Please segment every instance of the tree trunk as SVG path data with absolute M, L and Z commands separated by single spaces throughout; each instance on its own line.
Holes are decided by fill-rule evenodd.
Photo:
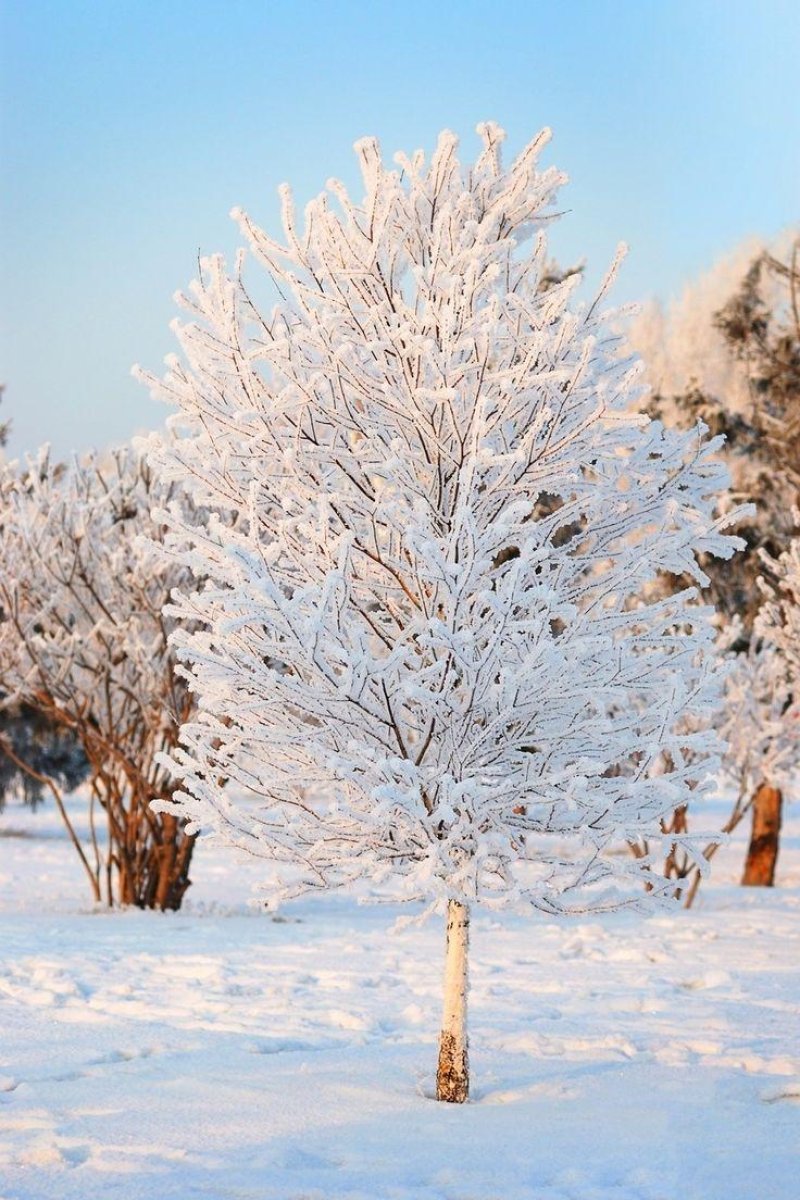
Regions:
M 436 1096 L 437 1100 L 453 1103 L 462 1103 L 467 1100 L 469 1092 L 468 1042 L 466 1021 L 467 1011 L 469 927 L 470 918 L 469 907 L 451 899 L 448 903 L 443 1015 L 439 1047 Z
M 782 792 L 766 783 L 761 783 L 758 788 L 753 799 L 752 808 L 752 829 L 742 882 L 746 886 L 773 886 L 779 846 L 779 838 L 782 816 Z
M 178 911 L 190 883 L 189 872 L 196 836 L 186 834 L 184 822 L 172 814 L 163 814 L 145 825 L 141 805 L 133 807 L 127 821 L 124 839 L 115 838 L 111 832 L 111 865 L 116 868 L 117 898 L 121 906 L 135 906 L 140 908 Z
M 184 895 L 191 882 L 188 874 L 195 842 L 195 836 L 186 834 L 182 823 L 173 814 L 161 814 L 163 837 L 162 843 L 155 851 L 158 863 L 158 870 L 154 906 L 160 909 L 178 911 Z
M 690 868 L 690 864 L 686 854 L 678 849 L 677 845 L 673 843 L 665 860 L 664 873 L 665 878 L 679 880 L 685 878 Z M 683 805 L 675 809 L 669 821 L 662 819 L 661 824 L 662 831 L 666 834 L 684 834 L 688 832 L 687 806 Z

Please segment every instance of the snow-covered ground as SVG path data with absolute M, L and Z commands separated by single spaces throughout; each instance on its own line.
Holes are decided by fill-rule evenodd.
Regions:
M 297 903 L 278 921 L 246 907 L 260 865 L 204 844 L 197 855 L 191 899 L 181 914 L 92 912 L 79 867 L 50 807 L 32 815 L 13 805 L 0 820 L 0 1195 L 3 1200 L 342 1200 L 797 1200 L 800 1194 L 800 819 L 789 813 L 777 889 L 748 891 L 733 886 L 743 858 L 739 843 L 720 853 L 694 911 L 644 918 L 627 915 L 566 921 L 476 916 L 473 929 L 471 1019 L 474 1096 L 466 1107 L 438 1105 L 430 1099 L 440 1005 L 443 935 L 438 921 L 390 933 L 398 909 L 336 900 Z

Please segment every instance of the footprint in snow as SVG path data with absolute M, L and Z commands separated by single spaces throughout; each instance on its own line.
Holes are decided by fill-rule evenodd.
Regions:
M 724 971 L 714 971 L 712 970 L 698 977 L 677 981 L 675 986 L 680 989 L 689 991 L 702 990 L 718 987 L 730 983 L 731 979 L 730 975 Z

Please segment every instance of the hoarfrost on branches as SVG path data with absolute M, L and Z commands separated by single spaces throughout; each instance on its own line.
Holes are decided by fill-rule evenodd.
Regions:
M 740 649 L 746 646 L 762 597 L 756 582 L 761 571 L 760 550 L 777 559 L 796 532 L 792 515 L 800 482 L 800 238 L 797 229 L 787 231 L 769 247 L 748 241 L 719 263 L 715 269 L 695 282 L 666 313 L 652 306 L 631 324 L 630 341 L 643 355 L 653 390 L 648 409 L 668 424 L 693 425 L 700 418 L 726 439 L 723 456 L 732 473 L 732 495 L 755 502 L 751 517 L 737 529 L 748 546 L 731 566 L 711 562 L 706 565 L 711 581 L 710 598 L 729 620 L 740 618 L 744 626 Z
M 741 621 L 731 622 L 720 634 L 721 649 L 727 648 L 730 669 L 726 680 L 724 698 L 718 714 L 718 728 L 728 747 L 722 762 L 723 774 L 736 788 L 733 806 L 718 836 L 710 838 L 703 857 L 709 862 L 749 812 L 757 824 L 759 807 L 768 793 L 781 796 L 795 774 L 799 713 L 795 699 L 797 688 L 789 661 L 770 640 L 769 631 L 761 628 L 766 610 L 757 617 L 754 635 L 747 635 Z M 681 863 L 681 890 L 687 908 L 693 904 L 704 873 L 701 863 Z
M 507 169 L 501 162 L 502 130 L 484 123 L 475 164 L 460 165 L 455 136 L 443 132 L 432 157 L 398 155 L 392 170 L 371 138 L 356 144 L 366 194 L 359 204 L 334 180 L 299 219 L 284 188 L 282 244 L 236 212 L 253 257 L 269 274 L 282 300 L 270 314 L 258 309 L 243 279 L 243 254 L 230 275 L 220 257 L 206 259 L 183 305 L 190 320 L 177 328 L 183 355 L 152 388 L 177 408 L 170 438 L 150 442 L 151 461 L 222 519 L 192 520 L 178 504 L 162 514 L 203 588 L 177 594 L 171 612 L 192 625 L 173 635 L 200 707 L 169 761 L 182 783 L 179 810 L 200 827 L 279 865 L 268 886 L 275 897 L 367 879 L 434 902 L 526 903 L 550 912 L 631 903 L 672 892 L 647 855 L 635 861 L 614 851 L 708 788 L 719 748 L 707 719 L 722 686 L 709 609 L 698 600 L 700 552 L 728 557 L 740 543 L 723 532 L 739 515 L 717 507 L 728 477 L 703 429 L 672 431 L 631 411 L 642 394 L 637 361 L 624 357 L 602 306 L 613 270 L 593 304 L 577 301 L 578 274 L 543 289 L 549 223 L 563 175 L 538 163 L 548 132 L 534 139 Z M 691 576 L 696 586 L 650 600 L 647 586 L 664 574 Z M 235 802 L 241 787 L 258 799 L 255 805 Z
M 709 595 L 728 624 L 722 636 L 733 647 L 732 672 L 726 692 L 726 709 L 720 712 L 722 734 L 730 739 L 731 749 L 725 763 L 728 773 L 738 772 L 736 801 L 722 832 L 730 832 L 752 809 L 752 830 L 743 883 L 765 884 L 773 880 L 779 842 L 780 808 L 796 754 L 796 722 L 793 712 L 792 666 L 782 647 L 757 631 L 765 592 L 760 579 L 765 562 L 779 560 L 797 533 L 793 510 L 798 497 L 800 430 L 800 242 L 797 228 L 788 230 L 770 246 L 751 243 L 742 246 L 686 292 L 665 316 L 654 307 L 632 327 L 631 340 L 644 354 L 654 389 L 649 409 L 669 423 L 692 424 L 700 417 L 727 441 L 722 455 L 731 469 L 734 495 L 755 501 L 750 518 L 737 528 L 747 547 L 732 565 L 701 559 L 711 581 Z
M 767 782 L 784 791 L 795 771 L 799 713 L 793 697 L 797 694 L 797 675 L 791 671 L 789 660 L 764 635 L 751 638 L 747 651 L 731 655 L 732 667 L 726 685 L 721 731 L 729 746 L 724 762 L 725 773 L 739 788 L 741 802 L 746 796 L 749 800 L 760 784 Z M 757 629 L 763 625 L 763 612 L 757 620 Z
M 162 487 L 136 453 L 122 449 L 103 460 L 91 455 L 67 465 L 53 464 L 45 450 L 22 469 L 11 463 L 0 474 L 0 689 L 6 706 L 21 702 L 77 738 L 90 766 L 90 846 L 84 849 L 71 831 L 97 900 L 105 884 L 106 900 L 149 907 L 178 908 L 187 886 L 193 841 L 175 815 L 154 815 L 149 801 L 169 793 L 172 783 L 156 755 L 174 745 L 180 725 L 191 711 L 191 698 L 177 672 L 168 640 L 169 623 L 161 613 L 173 586 L 189 577 L 179 561 L 165 561 L 149 511 L 176 490 Z
M 766 573 L 759 581 L 763 599 L 755 624 L 759 660 L 763 662 L 761 687 L 750 687 L 750 704 L 755 705 L 760 728 L 751 730 L 751 755 L 748 759 L 743 744 L 747 736 L 746 724 L 734 730 L 734 721 L 726 734 L 730 737 L 732 752 L 750 762 L 755 758 L 759 765 L 751 770 L 753 786 L 766 779 L 782 791 L 789 790 L 797 765 L 797 746 L 800 732 L 800 538 L 794 537 L 776 559 L 762 551 L 761 557 Z M 800 512 L 796 508 L 793 514 L 796 524 L 800 519 Z

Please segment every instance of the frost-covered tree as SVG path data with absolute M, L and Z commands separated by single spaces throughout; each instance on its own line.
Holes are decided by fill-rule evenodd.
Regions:
M 638 597 L 657 573 L 689 574 L 702 586 L 698 551 L 729 557 L 735 546 L 716 507 L 727 474 L 700 429 L 674 433 L 629 411 L 639 393 L 637 365 L 623 357 L 600 306 L 576 302 L 579 274 L 541 287 L 547 261 L 546 229 L 562 174 L 537 165 L 547 134 L 532 141 L 506 170 L 501 161 L 502 130 L 485 123 L 475 164 L 459 164 L 456 137 L 445 131 L 428 163 L 420 151 L 389 169 L 372 138 L 356 144 L 366 194 L 359 204 L 334 180 L 297 221 L 289 190 L 283 192 L 283 244 L 237 213 L 252 252 L 283 298 L 271 313 L 260 312 L 243 280 L 241 256 L 231 277 L 220 258 L 207 259 L 183 304 L 191 319 L 178 330 L 183 354 L 152 387 L 180 410 L 170 418 L 175 437 L 151 446 L 152 462 L 212 511 L 241 513 L 235 530 L 214 519 L 192 522 L 177 505 L 163 515 L 203 587 L 177 597 L 172 611 L 194 627 L 174 634 L 199 706 L 170 761 L 184 784 L 177 798 L 193 824 L 275 864 L 266 885 L 274 899 L 366 880 L 395 896 L 427 901 L 447 914 L 445 992 L 437 1084 L 438 1098 L 462 1102 L 468 1093 L 466 1014 L 468 926 L 472 904 L 525 906 L 553 914 L 640 903 L 671 890 L 646 858 L 634 861 L 613 851 L 707 786 L 717 747 L 703 720 L 720 687 L 709 609 L 699 604 L 694 586 L 647 603 Z M 671 768 L 654 770 L 668 751 Z
M 707 563 L 712 599 L 729 620 L 741 619 L 746 640 L 763 598 L 757 583 L 761 570 L 760 550 L 778 557 L 795 533 L 792 512 L 800 486 L 800 234 L 792 230 L 770 247 L 748 242 L 725 258 L 718 266 L 691 286 L 666 312 L 652 305 L 632 323 L 631 341 L 644 357 L 652 390 L 650 410 L 666 423 L 691 427 L 701 418 L 714 433 L 725 434 L 724 458 L 731 472 L 734 495 L 754 501 L 752 517 L 738 531 L 748 545 L 732 564 Z
M 86 777 L 86 762 L 78 744 L 70 732 L 54 724 L 36 710 L 24 704 L 9 705 L 3 703 L 5 698 L 0 690 L 0 812 L 10 794 L 20 794 L 23 802 L 35 809 L 43 798 L 46 782 L 70 789 L 75 787 Z M 8 422 L 0 422 L 0 450 L 5 446 L 10 427 Z M 0 404 L 6 387 L 0 384 Z
M 750 772 L 750 782 L 753 794 L 753 827 L 742 882 L 747 885 L 771 886 L 774 882 L 778 854 L 784 796 L 796 775 L 800 749 L 800 539 L 794 538 L 777 560 L 761 553 L 766 571 L 760 583 L 765 599 L 756 618 L 754 640 L 765 663 L 764 674 L 769 687 L 750 687 L 744 703 L 757 708 L 760 727 L 748 730 L 746 721 L 731 730 L 732 749 L 740 751 Z M 794 515 L 796 522 L 800 514 L 795 509 Z
M 186 578 L 186 569 L 162 556 L 149 510 L 169 497 L 135 454 L 124 449 L 103 462 L 93 457 L 65 466 L 52 464 L 45 452 L 21 471 L 13 463 L 0 472 L 0 690 L 5 708 L 22 704 L 77 740 L 89 765 L 89 845 L 81 844 L 61 799 L 57 778 L 6 740 L 2 746 L 20 768 L 51 789 L 88 876 L 95 899 L 147 907 L 178 908 L 186 888 L 194 838 L 186 832 L 179 814 L 156 814 L 148 807 L 153 797 L 168 795 L 172 784 L 156 757 L 175 743 L 180 724 L 192 707 L 167 642 L 170 626 L 161 613 L 172 587 Z
M 767 637 L 757 633 L 744 639 L 741 635 L 742 623 L 731 623 L 720 637 L 727 645 L 730 668 L 718 717 L 719 730 L 728 747 L 722 763 L 722 776 L 733 786 L 735 799 L 721 832 L 725 838 L 711 838 L 703 854 L 709 862 L 731 834 L 748 814 L 755 814 L 751 839 L 742 880 L 744 884 L 771 884 L 774 880 L 783 798 L 796 770 L 800 711 L 796 703 L 798 677 L 786 658 Z M 702 879 L 702 871 L 683 853 L 676 856 L 674 873 L 688 908 L 692 905 Z
M 728 764 L 743 771 L 726 829 L 732 829 L 746 812 L 752 814 L 753 828 L 744 882 L 773 878 L 782 790 L 790 775 L 781 770 L 782 783 L 764 774 L 770 763 L 786 761 L 785 721 L 776 722 L 775 707 L 787 669 L 757 638 L 752 652 L 748 649 L 765 595 L 758 582 L 764 568 L 762 554 L 774 559 L 784 552 L 797 531 L 793 509 L 800 496 L 800 237 L 792 229 L 770 246 L 747 242 L 689 288 L 666 313 L 652 306 L 632 326 L 632 342 L 643 352 L 653 389 L 650 410 L 668 422 L 689 427 L 701 418 L 713 432 L 725 435 L 723 457 L 731 471 L 735 496 L 755 501 L 751 517 L 737 528 L 747 547 L 731 564 L 700 560 L 710 579 L 710 597 L 731 629 L 723 634 L 745 658 L 737 665 L 722 715 L 723 728 L 732 738 L 733 751 Z M 751 864 L 765 861 L 761 829 L 775 827 L 773 864 L 755 872 Z M 740 785 L 749 779 L 754 746 L 759 746 L 760 774 L 749 797 L 742 797 Z M 770 730 L 779 732 L 778 741 L 771 750 L 764 741 Z M 751 690 L 744 710 L 739 678 Z

